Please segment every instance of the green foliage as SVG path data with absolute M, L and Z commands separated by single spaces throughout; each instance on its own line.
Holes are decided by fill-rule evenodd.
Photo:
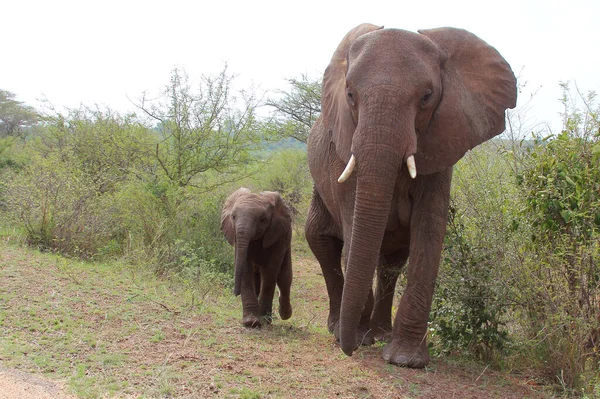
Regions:
M 506 239 L 512 225 L 510 202 L 511 193 L 514 189 L 502 151 L 504 142 L 498 141 L 482 146 L 470 153 L 455 167 L 453 188 L 444 250 L 431 315 L 431 332 L 434 344 L 432 348 L 435 352 L 447 353 L 457 349 L 467 350 L 474 357 L 488 361 L 494 360 L 505 353 L 508 337 L 506 322 L 509 288 L 503 281 L 502 268 L 498 266 L 507 262 L 509 258 L 506 254 L 511 241 Z
M 321 79 L 315 80 L 310 80 L 306 75 L 302 75 L 299 79 L 295 78 L 288 79 L 288 82 L 291 87 L 289 91 L 278 91 L 278 99 L 268 99 L 265 104 L 275 109 L 274 118 L 268 126 L 268 130 L 277 137 L 281 138 L 290 137 L 303 143 L 307 143 L 309 132 L 321 111 Z
M 45 157 L 57 154 L 62 162 L 70 164 L 92 178 L 95 190 L 101 193 L 114 191 L 115 185 L 132 177 L 146 180 L 154 167 L 149 151 L 154 141 L 147 128 L 137 121 L 133 115 L 122 116 L 108 109 L 104 110 L 96 108 L 80 107 L 82 108 L 69 110 L 66 115 L 59 114 L 49 117 L 45 132 L 34 145 L 38 153 Z
M 15 94 L 4 90 L 0 90 L 0 138 L 10 136 L 24 138 L 31 127 L 35 125 L 40 121 L 41 117 L 33 107 L 26 105 L 21 102 L 16 100 Z
M 310 196 L 312 192 L 312 179 L 308 167 L 306 151 L 301 149 L 285 149 L 277 152 L 273 154 L 271 159 L 262 168 L 259 180 L 260 190 L 278 191 L 292 211 L 293 215 L 298 215 L 306 206 L 306 201 Z
M 271 157 L 263 166 L 255 178 L 250 182 L 249 186 L 254 187 L 259 191 L 276 191 L 281 195 L 292 214 L 293 218 L 293 240 L 302 244 L 297 248 L 306 248 L 304 233 L 304 225 L 308 208 L 311 198 L 313 185 L 307 161 L 307 154 L 305 149 L 283 149 L 273 153 Z
M 531 213 L 533 225 L 539 228 L 544 237 L 533 237 L 551 239 L 558 235 L 566 234 L 575 241 L 588 240 L 600 230 L 600 204 L 598 192 L 600 191 L 600 167 L 599 156 L 593 153 L 600 143 L 600 133 L 595 137 L 578 137 L 573 130 L 563 130 L 556 138 L 536 147 L 531 153 L 532 166 L 522 177 L 522 184 L 526 192 L 526 204 Z
M 34 152 L 32 160 L 20 173 L 14 174 L 3 190 L 8 210 L 14 221 L 26 228 L 28 242 L 41 247 L 85 258 L 123 256 L 132 261 L 149 263 L 161 272 L 181 270 L 184 264 L 188 269 L 193 262 L 189 259 L 203 259 L 197 261 L 198 267 L 224 273 L 229 259 L 221 252 L 221 243 L 217 241 L 219 226 L 220 208 L 218 195 L 203 194 L 199 189 L 180 187 L 164 177 L 157 168 L 150 151 L 156 141 L 156 136 L 131 116 L 122 117 L 109 110 L 82 108 L 50 118 L 43 135 L 31 147 Z
M 528 156 L 523 173 L 518 180 L 524 195 L 522 214 L 531 224 L 530 241 L 525 244 L 524 249 L 528 255 L 518 283 L 520 289 L 518 293 L 524 304 L 524 315 L 530 322 L 526 331 L 540 342 L 548 364 L 547 369 L 563 386 L 570 389 L 584 386 L 589 372 L 598 372 L 597 354 L 600 349 L 600 232 L 600 159 L 598 152 L 600 141 L 600 109 L 596 106 L 594 92 L 580 98 L 586 107 L 582 112 L 570 96 L 569 86 L 564 84 L 563 106 L 565 106 L 563 131 L 555 137 L 551 136 L 538 141 Z
M 230 280 L 233 275 L 233 251 L 225 239 L 220 229 L 220 220 L 222 205 L 227 196 L 224 189 L 201 195 L 197 195 L 197 189 L 188 187 L 170 191 L 164 200 L 168 205 L 170 217 L 165 222 L 161 245 L 157 245 L 156 259 L 157 271 L 183 273 L 189 276 L 196 275 L 200 273 L 209 273 L 213 276 L 219 276 L 222 281 Z
M 507 309 L 502 297 L 501 286 L 497 285 L 493 264 L 486 248 L 474 246 L 466 236 L 465 227 L 460 220 L 462 216 L 456 214 L 456 210 L 452 207 L 450 212 L 448 233 L 445 240 L 445 256 L 444 261 L 445 273 L 437 290 L 436 304 L 431 314 L 432 326 L 431 331 L 433 336 L 440 339 L 440 347 L 436 350 L 447 353 L 455 349 L 466 349 L 479 358 L 487 361 L 491 360 L 496 351 L 502 351 L 507 343 L 508 334 L 504 326 L 503 317 Z
M 83 108 L 71 111 L 65 116 L 60 114 L 48 119 L 44 134 L 30 144 L 31 162 L 18 174 L 13 176 L 6 189 L 6 201 L 13 218 L 21 223 L 27 232 L 28 240 L 32 244 L 74 255 L 88 257 L 102 253 L 119 254 L 124 234 L 118 213 L 121 208 L 115 208 L 114 200 L 119 198 L 116 194 L 122 185 L 143 175 L 151 165 L 142 158 L 146 129 L 128 117 L 124 118 L 109 111 Z
M 230 274 L 233 254 L 220 231 L 221 205 L 227 193 L 218 187 L 254 174 L 262 156 L 259 148 L 265 141 L 254 111 L 257 103 L 252 93 L 242 91 L 240 99 L 234 96 L 231 88 L 232 78 L 225 69 L 217 77 L 203 77 L 197 90 L 192 89 L 187 76 L 175 70 L 162 98 L 149 103 L 142 100 L 140 109 L 151 123 L 134 115 L 122 116 L 109 109 L 83 107 L 48 116 L 28 149 L 32 161 L 18 169 L 11 164 L 1 170 L 8 178 L 0 187 L 0 211 L 6 212 L 17 225 L 23 226 L 30 243 L 47 249 L 85 258 L 101 258 L 120 257 L 134 263 L 146 264 L 159 273 L 176 273 L 190 280 L 206 273 L 225 282 Z M 15 159 L 14 139 L 10 138 L 0 142 L 0 160 Z
M 517 368 L 524 367 L 539 370 L 542 376 L 558 384 L 566 392 L 593 392 L 599 376 L 600 324 L 600 171 L 599 154 L 600 126 L 594 92 L 578 98 L 585 106 L 579 110 L 567 84 L 563 85 L 564 129 L 559 135 L 541 138 L 539 133 L 530 141 L 492 141 L 467 154 L 455 167 L 447 236 L 431 316 L 431 332 L 434 351 L 447 352 L 456 349 L 497 364 L 498 359 Z
M 89 177 L 77 169 L 71 168 L 60 160 L 57 156 L 46 157 L 35 157 L 19 176 L 7 184 L 6 202 L 15 219 L 22 223 L 27 232 L 27 237 L 29 242 L 47 249 L 55 249 L 68 253 L 88 256 L 97 249 L 96 245 L 106 239 L 108 227 L 100 212 L 89 212 L 92 208 L 99 211 L 99 206 L 92 182 Z
M 8 170 L 17 171 L 23 168 L 24 165 L 28 163 L 30 157 L 27 151 L 28 147 L 27 144 L 15 137 L 9 136 L 8 137 L 0 138 L 0 173 L 10 171 Z
M 158 138 L 152 151 L 160 170 L 171 183 L 182 187 L 191 185 L 208 191 L 217 186 L 240 179 L 244 174 L 246 166 L 256 160 L 258 149 L 262 142 L 261 126 L 255 115 L 257 101 L 253 93 L 242 91 L 240 100 L 232 94 L 232 76 L 228 75 L 226 66 L 217 77 L 203 76 L 197 90 L 193 89 L 186 74 L 177 69 L 173 70 L 170 83 L 164 90 L 160 99 L 148 102 L 144 97 L 139 107 L 155 124 Z M 208 184 L 206 175 L 212 171 L 218 172 Z M 237 107 L 236 103 L 242 103 L 241 109 Z

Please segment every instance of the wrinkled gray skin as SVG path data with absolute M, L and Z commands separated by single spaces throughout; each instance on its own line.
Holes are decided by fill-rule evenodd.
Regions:
M 426 340 L 427 325 L 445 232 L 453 165 L 470 149 L 502 132 L 505 127 L 505 110 L 516 105 L 516 80 L 510 67 L 495 49 L 468 31 L 451 28 L 424 30 L 417 33 L 363 24 L 350 31 L 341 42 L 324 74 L 322 98 L 322 113 L 310 133 L 308 145 L 309 167 L 316 186 L 305 229 L 309 245 L 321 265 L 330 298 L 329 328 L 337 338 L 343 351 L 349 356 L 361 344 L 372 344 L 376 338 L 388 341 L 383 351 L 383 358 L 393 364 L 419 368 L 428 364 L 429 357 Z M 406 286 L 392 327 L 391 310 L 398 273 L 409 257 Z M 356 165 L 350 177 L 341 184 L 337 180 L 354 154 Z M 417 176 L 411 179 L 406 162 L 412 155 L 416 163 Z M 377 269 L 377 286 L 374 294 L 371 287 Z M 341 266 L 342 250 L 346 261 L 345 274 Z
M 270 323 L 275 286 L 279 286 L 279 312 L 281 319 L 285 320 L 291 317 L 292 311 L 290 300 L 290 292 L 292 280 L 291 247 L 291 215 L 279 194 L 275 192 L 252 193 L 246 188 L 240 188 L 229 196 L 224 205 L 221 218 L 221 228 L 230 244 L 235 247 L 235 282 L 234 295 L 242 295 L 243 315 L 242 323 L 247 327 L 260 327 L 265 322 Z

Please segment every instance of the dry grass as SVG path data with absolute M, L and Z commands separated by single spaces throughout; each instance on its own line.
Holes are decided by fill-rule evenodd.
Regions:
M 7 366 L 65 381 L 73 393 L 83 398 L 312 398 L 541 398 L 542 394 L 531 390 L 525 380 L 492 372 L 483 365 L 469 365 L 435 358 L 427 370 L 404 369 L 386 364 L 381 358 L 381 347 L 362 348 L 352 357 L 344 356 L 325 327 L 328 306 L 325 287 L 317 263 L 308 255 L 298 255 L 294 260 L 293 306 L 295 315 L 288 321 L 275 320 L 273 324 L 260 330 L 245 329 L 240 324 L 241 304 L 239 299 L 215 285 L 191 284 L 157 279 L 148 273 L 132 270 L 116 264 L 87 264 L 0 243 L 0 360 Z

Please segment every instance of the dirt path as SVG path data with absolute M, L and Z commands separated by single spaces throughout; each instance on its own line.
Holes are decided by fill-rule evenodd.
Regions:
M 40 376 L 33 375 L 4 367 L 0 363 L 0 399 L 73 399 L 76 397 L 66 394 L 63 385 L 57 382 L 52 381 Z

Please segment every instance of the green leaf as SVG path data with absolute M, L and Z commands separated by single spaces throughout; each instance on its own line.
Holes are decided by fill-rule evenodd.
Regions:
M 569 223 L 569 220 L 570 222 L 572 216 L 572 212 L 568 210 L 564 210 L 560 211 L 560 213 L 561 216 L 565 222 L 565 223 Z

